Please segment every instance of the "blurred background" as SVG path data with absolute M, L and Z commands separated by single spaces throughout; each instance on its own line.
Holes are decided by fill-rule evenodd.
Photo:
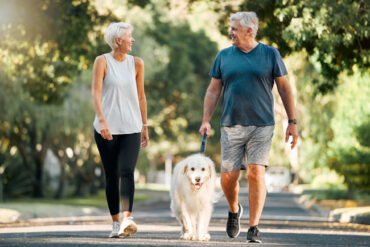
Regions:
M 229 1 L 183 0 L 0 0 L 0 153 L 0 201 L 7 202 L 21 198 L 80 198 L 101 195 L 104 206 L 104 174 L 93 136 L 94 113 L 91 96 L 92 65 L 96 56 L 111 51 L 103 38 L 109 22 L 120 21 L 131 23 L 134 27 L 133 35 L 135 39 L 132 55 L 142 57 L 145 63 L 145 89 L 147 98 L 150 145 L 141 151 L 135 175 L 137 188 L 159 184 L 166 185 L 171 168 L 185 156 L 200 151 L 201 137 L 197 132 L 201 124 L 204 96 L 210 80 L 208 73 L 218 51 L 232 45 L 227 34 L 230 14 L 239 11 L 256 11 L 260 21 L 257 40 L 275 47 L 280 51 L 289 72 L 288 76 L 294 92 L 300 139 L 296 148 L 292 150 L 283 142 L 287 119 L 285 110 L 274 86 L 276 125 L 270 158 L 270 170 L 266 173 L 269 192 L 285 190 L 293 185 L 301 191 L 314 191 L 316 196 L 350 199 L 360 201 L 368 205 L 370 200 L 370 93 L 369 48 L 370 44 L 369 1 L 293 0 Z M 212 117 L 213 134 L 208 140 L 206 153 L 214 160 L 219 172 L 220 162 L 219 126 L 221 113 L 221 103 Z

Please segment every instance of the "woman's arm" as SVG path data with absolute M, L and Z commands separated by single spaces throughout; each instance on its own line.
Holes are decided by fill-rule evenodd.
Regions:
M 112 140 L 113 139 L 109 129 L 109 127 L 104 116 L 101 103 L 101 96 L 102 92 L 103 80 L 106 74 L 106 68 L 107 66 L 105 57 L 102 55 L 103 56 L 98 56 L 95 60 L 93 69 L 92 86 L 92 99 L 95 112 L 99 121 L 100 129 L 100 133 L 103 138 L 108 140 Z
M 144 88 L 144 62 L 141 58 L 137 57 L 134 57 L 135 61 L 136 77 L 137 89 L 140 108 L 143 125 L 142 138 L 142 147 L 146 147 L 148 144 L 149 138 L 148 134 L 147 117 L 147 109 L 146 98 Z

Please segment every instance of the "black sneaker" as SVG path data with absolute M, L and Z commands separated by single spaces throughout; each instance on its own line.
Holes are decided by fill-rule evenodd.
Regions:
M 257 226 L 252 226 L 254 227 L 250 227 L 247 234 L 247 241 L 251 243 L 262 243 L 262 241 L 260 237 L 260 232 Z
M 238 236 L 240 232 L 240 219 L 243 213 L 243 208 L 241 204 L 239 203 L 238 202 L 239 208 L 239 209 L 237 213 L 235 213 L 229 212 L 226 231 L 228 236 L 231 238 L 234 238 Z

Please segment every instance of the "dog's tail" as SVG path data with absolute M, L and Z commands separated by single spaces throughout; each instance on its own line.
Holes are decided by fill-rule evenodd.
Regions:
M 222 192 L 216 192 L 213 194 L 212 203 L 217 203 L 224 195 L 225 194 L 221 191 Z

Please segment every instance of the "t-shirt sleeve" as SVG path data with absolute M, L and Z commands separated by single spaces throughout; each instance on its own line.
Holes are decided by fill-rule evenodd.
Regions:
M 273 49 L 274 53 L 274 60 L 273 73 L 273 78 L 283 76 L 288 74 L 284 63 L 280 54 L 278 50 L 277 49 Z
M 211 69 L 209 73 L 209 76 L 215 78 L 220 79 L 222 77 L 221 70 L 221 56 L 219 52 L 215 59 Z

